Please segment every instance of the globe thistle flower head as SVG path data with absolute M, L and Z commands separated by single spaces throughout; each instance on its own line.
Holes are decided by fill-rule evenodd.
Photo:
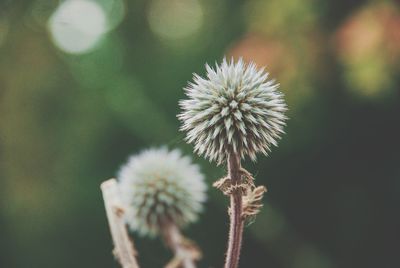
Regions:
M 248 156 L 255 162 L 257 152 L 267 155 L 271 145 L 277 145 L 277 141 L 283 132 L 283 127 L 287 118 L 283 113 L 288 109 L 283 98 L 283 94 L 278 91 L 278 85 L 272 80 L 268 80 L 268 74 L 262 69 L 257 69 L 254 63 L 246 64 L 241 59 L 235 63 L 232 59 L 229 63 L 225 58 L 220 66 L 216 64 L 215 69 L 206 64 L 207 76 L 203 78 L 194 73 L 194 80 L 184 89 L 188 99 L 180 101 L 181 113 L 178 117 L 182 123 L 181 130 L 187 131 L 186 142 L 194 144 L 195 152 L 206 157 L 211 161 L 216 161 L 218 165 L 226 160 L 228 154 L 233 153 L 239 154 L 242 159 Z
M 174 150 L 170 151 L 165 148 L 161 148 L 157 149 L 153 148 L 144 151 L 136 155 L 131 156 L 126 164 L 120 169 L 118 177 L 122 200 L 125 206 L 126 212 L 126 221 L 132 231 L 137 231 L 139 234 L 153 236 L 160 232 L 163 224 L 168 222 L 176 224 L 179 227 L 183 227 L 189 223 L 195 221 L 199 213 L 206 198 L 206 186 L 203 175 L 201 174 L 198 165 L 192 164 L 190 158 L 182 155 L 179 150 Z

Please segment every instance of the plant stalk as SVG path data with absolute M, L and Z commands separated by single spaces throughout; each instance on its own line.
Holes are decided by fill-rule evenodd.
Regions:
M 168 268 L 174 268 L 178 267 L 187 268 L 196 268 L 195 260 L 199 258 L 201 253 L 198 250 L 192 243 L 184 237 L 179 229 L 175 224 L 170 222 L 165 222 L 163 229 L 163 233 L 164 239 L 168 247 L 171 248 L 175 255 L 174 259 L 165 267 Z
M 237 268 L 238 266 L 241 248 L 242 240 L 243 229 L 244 223 L 242 217 L 242 191 L 238 188 L 234 188 L 234 189 L 230 197 L 230 225 L 228 245 L 225 262 L 225 268 Z M 242 182 L 240 170 L 241 168 L 239 154 L 231 153 L 228 158 L 228 175 L 231 180 L 232 187 L 234 187 L 241 184 Z
M 106 181 L 101 184 L 101 188 L 105 205 L 106 212 L 109 224 L 114 245 L 114 254 L 117 259 L 120 263 L 123 268 L 139 268 L 136 258 L 136 253 L 133 242 L 129 237 L 123 217 L 124 211 L 122 204 L 120 200 L 119 191 L 116 180 L 115 179 L 111 179 Z

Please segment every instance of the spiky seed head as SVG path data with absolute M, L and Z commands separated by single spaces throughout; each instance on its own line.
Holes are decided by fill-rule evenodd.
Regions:
M 228 153 L 237 153 L 244 159 L 247 155 L 255 162 L 257 153 L 261 152 L 266 156 L 272 145 L 277 145 L 277 141 L 283 132 L 283 127 L 287 118 L 284 114 L 287 108 L 283 98 L 283 94 L 278 91 L 278 85 L 272 80 L 268 80 L 268 74 L 262 69 L 257 69 L 255 63 L 245 64 L 242 59 L 235 63 L 232 59 L 229 63 L 225 58 L 220 65 L 216 65 L 214 69 L 206 64 L 207 77 L 203 78 L 195 74 L 192 82 L 184 89 L 188 99 L 180 101 L 181 112 L 178 117 L 182 123 L 181 130 L 187 132 L 186 141 L 194 144 L 195 152 L 207 158 L 220 164 L 226 160 Z
M 118 177 L 119 185 L 123 202 L 126 210 L 126 220 L 131 230 L 136 231 L 142 235 L 146 235 L 153 236 L 159 233 L 164 223 L 169 222 L 173 222 L 179 227 L 183 227 L 187 224 L 196 220 L 199 213 L 206 198 L 206 184 L 198 166 L 192 163 L 190 158 L 182 155 L 179 150 L 174 150 L 170 151 L 165 148 L 154 148 L 143 151 L 137 155 L 131 156 L 126 164 L 120 169 Z

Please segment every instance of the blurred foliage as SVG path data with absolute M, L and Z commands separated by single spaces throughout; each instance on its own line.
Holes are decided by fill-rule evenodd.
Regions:
M 224 55 L 243 58 L 265 67 L 281 85 L 290 109 L 287 133 L 268 158 L 260 157 L 257 163 L 244 163 L 268 189 L 264 209 L 255 222 L 246 229 L 241 267 L 311 268 L 353 267 L 400 267 L 398 258 L 400 183 L 400 97 L 400 9 L 398 1 L 237 0 L 233 1 L 189 0 L 135 0 L 69 0 L 78 3 L 91 1 L 97 11 L 80 14 L 65 9 L 61 19 L 51 20 L 53 14 L 63 6 L 59 0 L 5 1 L 0 3 L 0 267 L 118 267 L 111 254 L 112 246 L 99 187 L 100 182 L 115 175 L 119 166 L 129 155 L 149 146 L 165 144 L 183 149 L 189 155 L 193 149 L 183 142 L 176 116 L 183 88 L 194 72 L 204 73 L 204 64 L 218 62 Z M 227 200 L 216 190 L 210 188 L 207 207 L 200 221 L 187 230 L 188 235 L 199 243 L 205 255 L 200 267 L 222 267 L 227 233 Z M 161 267 L 171 255 L 158 240 L 136 239 L 142 267 Z M 210 182 L 223 175 L 224 169 L 194 156 Z M 94 33 L 98 35 L 87 48 L 72 53 L 61 41 L 73 45 Z M 104 20 L 107 26 L 100 31 L 95 22 Z

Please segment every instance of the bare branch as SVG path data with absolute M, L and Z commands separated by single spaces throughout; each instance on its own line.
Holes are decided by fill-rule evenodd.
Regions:
M 123 268 L 139 268 L 136 258 L 136 253 L 133 242 L 129 237 L 123 217 L 124 209 L 120 200 L 119 191 L 116 180 L 114 179 L 109 179 L 101 184 L 101 188 L 105 205 L 106 212 L 110 228 L 113 241 L 115 247 L 113 252 L 115 256 L 118 260 Z

